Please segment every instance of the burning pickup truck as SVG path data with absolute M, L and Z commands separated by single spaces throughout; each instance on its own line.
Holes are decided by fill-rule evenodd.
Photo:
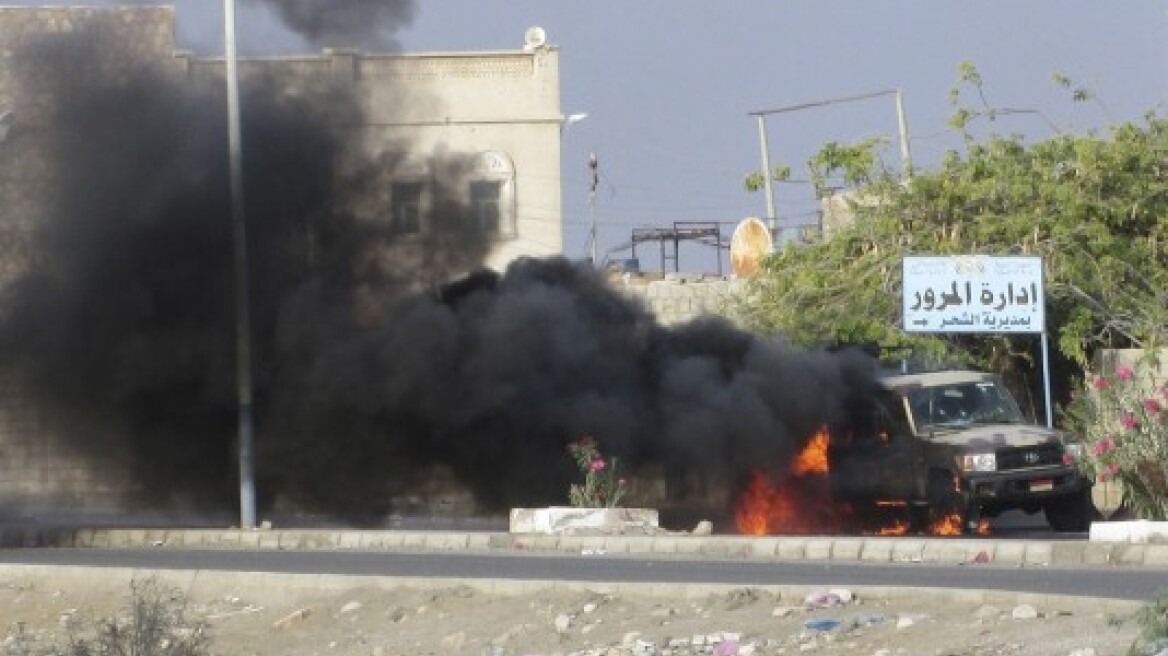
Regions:
M 955 532 L 975 532 L 984 519 L 1016 508 L 1030 514 L 1042 510 L 1051 528 L 1061 532 L 1086 532 L 1092 519 L 1091 484 L 1071 463 L 1069 449 L 1057 432 L 1027 422 L 1009 391 L 994 374 L 971 371 L 945 371 L 884 376 L 873 410 L 847 431 L 830 431 L 827 449 L 828 485 L 833 500 L 863 514 L 863 508 L 904 507 L 911 525 L 922 531 L 947 520 L 961 527 Z

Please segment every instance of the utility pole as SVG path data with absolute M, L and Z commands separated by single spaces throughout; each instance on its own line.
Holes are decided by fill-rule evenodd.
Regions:
M 765 123 L 765 118 L 770 115 L 823 107 L 831 105 L 852 102 L 890 95 L 895 95 L 899 138 L 904 179 L 911 179 L 912 168 L 902 90 L 897 88 L 858 95 L 828 99 L 770 109 L 753 111 L 747 114 L 757 118 L 767 206 L 767 216 L 770 229 L 774 232 L 778 229 L 775 211 L 770 166 L 769 148 Z M 785 239 L 780 242 L 785 244 Z
M 773 237 L 778 231 L 773 188 L 772 175 L 770 169 L 770 161 L 768 140 L 766 130 L 766 115 L 760 112 L 756 114 L 758 124 L 763 172 L 764 185 L 767 214 L 767 224 Z
M 912 174 L 912 166 L 908 135 L 907 122 L 903 99 L 903 92 L 898 87 L 895 91 L 895 97 L 902 162 L 904 180 L 907 181 L 911 180 Z
M 240 483 L 240 528 L 251 529 L 256 528 L 256 504 L 254 470 L 254 424 L 247 264 L 246 228 L 241 155 L 240 107 L 235 32 L 235 0 L 224 0 L 225 60 L 226 68 L 229 162 L 236 332 L 236 375 L 238 406 L 238 459 Z
M 590 179 L 589 202 L 589 228 L 588 248 L 590 261 L 594 267 L 598 266 L 597 257 L 597 232 L 595 214 L 595 201 L 596 191 L 598 184 L 598 160 L 595 152 L 591 152 L 589 156 L 589 165 L 591 173 Z

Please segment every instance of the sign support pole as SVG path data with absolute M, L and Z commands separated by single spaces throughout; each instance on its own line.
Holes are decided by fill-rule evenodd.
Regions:
M 1044 330 L 1041 334 L 1042 363 L 1044 374 L 1044 397 L 1046 412 L 1046 417 L 1047 427 L 1053 429 L 1054 425 L 1051 391 L 1050 364 L 1049 363 L 1049 344 L 1048 333 Z

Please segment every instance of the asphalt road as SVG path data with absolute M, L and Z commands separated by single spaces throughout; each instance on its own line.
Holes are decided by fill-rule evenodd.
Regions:
M 1168 571 L 1110 568 L 1023 568 L 988 565 L 805 563 L 608 555 L 557 555 L 534 553 L 402 553 L 396 552 L 179 550 L 169 549 L 26 549 L 0 550 L 0 563 L 178 570 L 206 570 L 374 576 L 591 581 L 710 583 L 736 585 L 876 586 L 995 590 L 1147 601 L 1168 587 Z

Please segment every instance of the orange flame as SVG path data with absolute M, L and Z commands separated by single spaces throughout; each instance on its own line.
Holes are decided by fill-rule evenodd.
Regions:
M 773 485 L 765 473 L 755 471 L 736 511 L 736 523 L 740 533 L 750 535 L 781 534 L 803 534 L 832 532 L 838 521 L 838 510 L 825 501 L 829 496 L 827 485 L 828 462 L 827 453 L 829 437 L 825 429 L 814 435 L 796 456 L 783 480 Z
M 736 513 L 736 523 L 740 533 L 748 535 L 766 535 L 768 526 L 767 515 L 769 509 L 771 492 L 769 482 L 764 474 L 756 471 L 752 474 L 751 481 L 743 496 Z
M 885 536 L 906 535 L 910 529 L 910 522 L 904 516 L 908 504 L 901 501 L 878 501 L 875 517 L 856 517 L 850 508 L 834 503 L 831 499 L 828 476 L 829 472 L 828 448 L 830 437 L 824 427 L 812 436 L 793 460 L 784 478 L 774 484 L 763 471 L 753 471 L 748 485 L 741 497 L 735 512 L 736 525 L 740 533 L 746 535 L 789 534 L 835 534 L 844 531 L 849 523 L 865 527 L 856 532 Z M 942 536 L 960 535 L 963 530 L 961 515 L 954 513 L 934 520 L 925 533 Z M 977 532 L 983 536 L 990 533 L 988 520 L 981 519 Z
M 929 532 L 934 535 L 947 536 L 961 535 L 963 531 L 962 519 L 959 513 L 951 513 L 933 521 L 929 528 Z
M 791 476 L 804 476 L 809 474 L 822 475 L 828 474 L 829 470 L 827 451 L 829 440 L 829 435 L 826 430 L 822 429 L 812 437 L 804 448 L 797 456 L 791 465 L 790 472 Z
M 962 535 L 964 528 L 961 515 L 957 513 L 951 513 L 933 521 L 928 530 L 929 534 L 940 536 L 951 536 Z M 990 535 L 990 529 L 989 520 L 981 518 L 978 523 L 978 527 L 974 532 L 979 535 Z
M 900 536 L 905 535 L 909 532 L 910 524 L 907 520 L 901 519 L 897 519 L 888 525 L 880 527 L 875 531 L 875 535 L 884 536 Z

